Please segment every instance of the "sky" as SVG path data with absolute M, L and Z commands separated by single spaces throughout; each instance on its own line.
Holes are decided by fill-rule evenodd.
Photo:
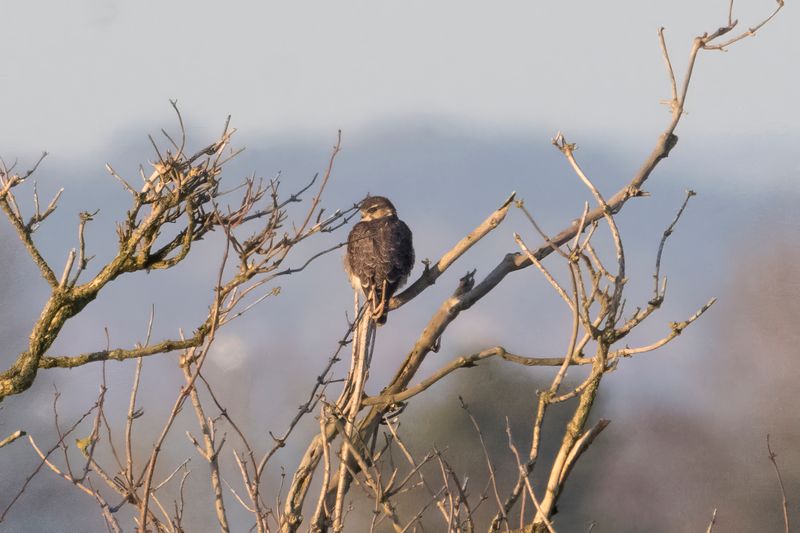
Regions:
M 664 25 L 677 75 L 682 76 L 691 38 L 726 21 L 727 1 L 505 2 L 173 2 L 85 0 L 45 4 L 0 2 L 4 38 L 0 54 L 0 157 L 29 164 L 44 149 L 51 154 L 37 174 L 42 197 L 66 187 L 61 206 L 36 236 L 46 258 L 59 267 L 76 237 L 76 212 L 103 208 L 88 231 L 89 245 L 102 262 L 116 239 L 110 224 L 121 217 L 128 200 L 102 168 L 107 161 L 129 176 L 153 155 L 146 135 L 178 128 L 169 101 L 177 98 L 193 147 L 212 141 L 229 113 L 238 132 L 233 143 L 248 149 L 231 164 L 229 177 L 281 174 L 290 189 L 324 168 L 338 129 L 343 130 L 343 145 L 325 201 L 329 209 L 350 205 L 369 191 L 389 195 L 415 233 L 417 258 L 435 258 L 516 190 L 546 229 L 554 232 L 577 215 L 587 195 L 549 140 L 558 129 L 581 148 L 577 154 L 602 191 L 614 191 L 634 173 L 670 117 L 660 101 L 670 93 L 655 30 Z M 629 203 L 619 218 L 629 252 L 631 298 L 647 301 L 656 242 L 689 187 L 699 192 L 667 247 L 664 266 L 671 290 L 662 315 L 643 328 L 642 338 L 656 338 L 671 320 L 683 319 L 713 295 L 721 298 L 706 322 L 698 322 L 660 356 L 635 358 L 609 377 L 601 414 L 615 420 L 590 469 L 587 485 L 604 494 L 600 480 L 609 479 L 634 495 L 658 488 L 685 510 L 682 517 L 651 501 L 637 507 L 636 523 L 652 531 L 699 530 L 713 505 L 726 506 L 721 521 L 756 513 L 762 500 L 747 501 L 748 480 L 771 488 L 771 473 L 756 466 L 764 432 L 772 430 L 778 446 L 796 449 L 795 425 L 778 399 L 792 387 L 780 379 L 795 375 L 791 313 L 776 312 L 798 288 L 789 260 L 800 222 L 797 214 L 800 134 L 796 60 L 800 55 L 796 8 L 791 2 L 769 26 L 726 52 L 704 52 L 698 60 L 676 148 L 646 186 L 654 197 Z M 352 297 L 336 253 L 284 284 L 281 299 L 267 302 L 221 335 L 210 364 L 232 409 L 237 407 L 253 430 L 281 428 L 306 389 L 285 377 L 315 372 L 339 337 Z M 189 328 L 204 311 L 219 255 L 218 241 L 210 239 L 193 250 L 198 260 L 171 271 L 121 278 L 65 329 L 52 351 L 71 354 L 104 347 L 106 326 L 115 345 L 128 346 L 142 339 L 151 305 L 156 305 L 155 338 L 173 337 L 178 327 Z M 500 343 L 532 356 L 562 351 L 568 316 L 541 276 L 528 269 L 508 277 L 502 286 L 450 327 L 442 352 L 423 367 L 425 373 L 463 352 Z M 519 213 L 513 210 L 507 222 L 410 307 L 399 309 L 382 331 L 369 391 L 390 377 L 409 343 L 466 269 L 477 268 L 479 280 L 513 245 L 512 230 L 537 240 Z M 23 424 L 45 442 L 52 437 L 51 403 L 54 384 L 63 392 L 64 418 L 80 413 L 96 392 L 98 368 L 43 372 L 30 392 L 3 402 L 0 431 Z M 45 288 L 7 228 L 1 227 L 1 293 L 14 307 L 0 322 L 3 365 L 24 347 L 30 325 L 40 313 Z M 78 504 L 88 512 L 71 516 L 77 529 L 102 526 L 92 501 L 42 477 L 9 526 L 13 532 L 31 524 L 45 531 L 58 513 L 34 513 L 36 495 L 53 496 L 62 510 Z M 143 404 L 155 427 L 179 381 L 171 358 L 148 360 Z M 30 449 L 18 443 L 0 458 L 12 474 L 0 476 L 0 496 L 30 472 Z M 596 499 L 570 524 L 576 528 L 608 511 L 618 522 L 596 531 L 621 531 L 628 511 L 621 502 Z M 110 364 L 111 404 L 124 409 L 132 366 Z M 735 12 L 743 28 L 756 23 L 775 7 L 771 0 L 738 1 Z M 293 265 L 344 236 L 330 234 L 298 250 Z M 771 366 L 749 362 L 763 338 L 775 358 Z M 592 499 L 567 493 L 561 520 L 569 520 L 569 504 Z M 446 389 L 434 402 L 455 402 Z M 282 460 L 291 469 L 295 459 L 290 449 Z M 741 468 L 743 475 L 731 482 L 725 476 Z M 313 335 L 303 333 L 307 323 L 317 324 Z M 750 423 L 739 435 L 739 415 Z M 746 402 L 747 395 L 775 401 Z M 646 470 L 647 458 L 663 457 Z M 703 469 L 692 463 L 710 457 Z M 766 274 L 750 270 L 768 264 Z
M 661 2 L 435 2 L 219 2 L 82 0 L 68 3 L 49 2 L 43 17 L 41 4 L 3 2 L 0 12 L 5 23 L 0 69 L 3 127 L 0 138 L 5 158 L 45 150 L 66 157 L 106 151 L 116 135 L 131 128 L 147 132 L 172 119 L 168 101 L 177 98 L 187 121 L 216 131 L 228 113 L 246 135 L 306 136 L 315 133 L 330 138 L 341 128 L 351 140 L 367 134 L 371 125 L 418 117 L 456 120 L 478 130 L 564 131 L 573 136 L 598 135 L 621 142 L 656 133 L 667 111 L 657 102 L 670 94 L 655 31 L 663 25 L 679 77 L 693 36 L 723 24 L 727 17 L 727 2 L 716 0 Z M 687 110 L 692 117 L 683 130 L 719 140 L 745 135 L 781 139 L 797 135 L 800 104 L 791 95 L 800 75 L 788 59 L 800 55 L 800 44 L 794 32 L 795 9 L 790 3 L 769 28 L 731 53 L 712 52 L 701 57 Z M 743 27 L 755 24 L 775 6 L 770 0 L 737 1 L 735 13 Z

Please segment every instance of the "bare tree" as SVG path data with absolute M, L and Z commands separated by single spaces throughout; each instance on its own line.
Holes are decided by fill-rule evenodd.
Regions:
M 781 1 L 765 20 L 737 34 L 731 1 L 726 24 L 694 39 L 682 79 L 676 77 L 661 28 L 657 33 L 667 70 L 670 91 L 668 123 L 638 171 L 611 196 L 601 192 L 575 157 L 577 147 L 560 132 L 551 140 L 593 199 L 556 235 L 547 235 L 513 193 L 468 234 L 426 267 L 418 279 L 388 303 L 391 310 L 410 303 L 434 283 L 474 245 L 504 223 L 510 208 L 522 210 L 542 244 L 532 249 L 520 234 L 513 234 L 519 250 L 508 254 L 479 282 L 474 269 L 467 272 L 417 336 L 391 380 L 373 397 L 364 393 L 377 336 L 373 312 L 356 295 L 352 319 L 309 388 L 307 398 L 270 446 L 260 449 L 218 398 L 203 368 L 219 330 L 274 293 L 275 278 L 299 273 L 313 260 L 343 245 L 321 250 L 295 268 L 285 267 L 285 259 L 299 242 L 342 227 L 354 213 L 353 206 L 326 215 L 320 203 L 341 145 L 338 139 L 323 175 L 289 196 L 282 193 L 278 178 L 266 183 L 250 178 L 226 193 L 221 187 L 224 165 L 239 152 L 229 147 L 234 131 L 226 124 L 219 139 L 193 153 L 187 152 L 184 130 L 176 141 L 165 132 L 165 147 L 152 143 L 158 159 L 137 188 L 109 166 L 108 170 L 131 196 L 132 205 L 117 226 L 118 246 L 115 256 L 86 281 L 90 263 L 84 231 L 94 213 L 80 214 L 77 247 L 69 251 L 61 275 L 44 259 L 33 239 L 36 229 L 57 209 L 60 192 L 43 210 L 33 187 L 34 213 L 24 217 L 16 193 L 40 166 L 16 175 L 13 167 L 0 169 L 0 205 L 51 291 L 31 334 L 28 347 L 0 377 L 0 398 L 25 392 L 35 380 L 39 369 L 76 367 L 109 360 L 137 359 L 124 428 L 111 427 L 105 413 L 106 379 L 93 405 L 65 431 L 58 417 L 58 392 L 53 405 L 58 441 L 46 451 L 29 435 L 29 444 L 42 461 L 1 513 L 1 523 L 32 479 L 44 466 L 97 501 L 109 530 L 122 532 L 125 519 L 133 521 L 138 531 L 184 531 L 185 485 L 206 475 L 219 530 L 232 531 L 230 501 L 246 512 L 255 531 L 344 531 L 355 502 L 370 502 L 369 530 L 417 531 L 426 521 L 445 531 L 556 531 L 556 505 L 579 459 L 610 422 L 602 417 L 591 425 L 590 416 L 604 377 L 628 358 L 657 350 L 673 340 L 715 303 L 712 297 L 680 321 L 669 322 L 662 337 L 632 348 L 623 341 L 664 304 L 667 285 L 660 266 L 665 245 L 694 193 L 690 190 L 657 245 L 651 299 L 626 311 L 625 285 L 634 274 L 628 271 L 623 237 L 615 218 L 629 200 L 647 195 L 643 187 L 657 166 L 677 145 L 676 129 L 683 117 L 694 66 L 700 51 L 723 50 L 758 31 L 783 8 Z M 434 448 L 417 457 L 406 444 L 401 427 L 404 405 L 459 369 L 477 366 L 490 358 L 514 365 L 552 367 L 549 386 L 538 392 L 530 427 L 530 449 L 520 450 L 507 421 L 505 433 L 517 476 L 511 487 L 500 484 L 480 426 L 465 402 L 461 404 L 485 453 L 489 482 L 481 491 L 451 467 L 446 451 Z M 75 355 L 53 355 L 48 352 L 66 322 L 77 315 L 114 279 L 137 272 L 172 268 L 191 257 L 192 245 L 215 229 L 224 233 L 224 248 L 207 317 L 190 334 L 151 343 L 152 315 L 145 343 Z M 425 357 L 439 350 L 444 332 L 461 314 L 499 286 L 508 274 L 534 266 L 561 298 L 572 323 L 563 353 L 548 357 L 515 354 L 498 345 L 455 358 L 427 376 L 417 376 Z M 143 357 L 177 351 L 184 381 L 146 459 L 137 461 L 132 451 L 141 412 L 137 407 Z M 188 399 L 200 436 L 186 435 L 206 469 L 188 468 L 191 458 L 157 469 L 163 451 Z M 299 463 L 287 480 L 265 479 L 268 464 L 288 443 L 302 419 L 317 414 L 315 435 L 307 442 Z M 553 405 L 568 405 L 569 415 L 552 458 L 542 458 L 543 425 Z M 66 441 L 80 426 L 92 424 L 90 432 L 71 449 Z M 414 513 L 404 512 L 401 504 L 411 493 L 422 498 Z M 343 378 L 336 366 L 349 346 L 351 361 Z M 290 205 L 307 201 L 289 231 Z M 537 467 L 547 481 L 540 490 L 533 485 L 532 476 Z M 25 435 L 20 429 L 0 441 L 0 448 Z M 492 518 L 483 525 L 476 509 L 490 507 Z M 223 462 L 231 465 L 239 479 L 226 478 Z M 569 371 L 583 376 L 575 385 L 565 380 Z M 234 208 L 222 208 L 221 197 L 235 198 Z M 562 263 L 546 267 L 543 261 L 550 256 Z M 268 502 L 264 492 L 276 492 L 278 501 Z

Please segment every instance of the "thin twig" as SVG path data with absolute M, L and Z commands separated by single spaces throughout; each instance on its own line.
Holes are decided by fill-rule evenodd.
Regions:
M 0 448 L 10 444 L 16 440 L 28 434 L 22 430 L 18 430 L 1 440 L 0 441 Z
M 660 278 L 660 265 L 664 246 L 668 238 L 672 233 L 675 226 L 681 217 L 691 197 L 697 194 L 691 190 L 687 190 L 686 195 L 682 204 L 673 220 L 664 232 L 660 241 L 656 258 L 656 261 L 654 277 L 654 299 L 656 300 L 663 296 L 663 294 L 659 292 Z
M 711 520 L 708 525 L 706 533 L 712 533 L 714 527 L 716 523 L 717 513 L 717 509 L 716 507 L 713 511 Z
M 782 506 L 785 529 L 785 533 L 789 533 L 790 529 L 788 509 L 788 503 L 782 477 L 776 459 L 777 455 L 772 450 L 770 444 L 770 436 L 768 433 L 766 438 L 768 453 L 768 457 L 774 468 L 782 496 Z
M 459 401 L 463 410 L 466 412 L 474 427 L 477 432 L 489 473 L 490 479 L 498 509 L 503 519 L 504 525 L 507 532 L 510 531 L 508 519 L 502 502 L 499 495 L 495 473 L 495 470 L 490 458 L 483 438 L 483 434 L 475 418 L 469 410 L 467 405 L 459 395 Z

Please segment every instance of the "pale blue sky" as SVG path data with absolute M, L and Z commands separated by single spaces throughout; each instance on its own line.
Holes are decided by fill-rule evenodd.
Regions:
M 655 30 L 663 24 L 678 72 L 682 73 L 691 36 L 717 27 L 726 20 L 726 0 L 575 2 L 251 2 L 77 0 L 73 2 L 1 2 L 0 15 L 4 22 L 0 64 L 1 154 L 6 158 L 46 149 L 62 157 L 107 151 L 111 136 L 132 127 L 151 132 L 171 120 L 168 99 L 178 99 L 188 121 L 215 129 L 228 113 L 246 135 L 267 134 L 294 136 L 316 133 L 331 136 L 341 127 L 351 139 L 373 123 L 414 116 L 446 117 L 491 130 L 562 130 L 575 135 L 600 134 L 621 142 L 625 136 L 651 136 L 662 126 L 666 112 L 657 102 L 669 94 Z M 790 3 L 767 30 L 727 54 L 709 53 L 701 57 L 687 108 L 691 116 L 681 131 L 714 137 L 745 136 L 797 137 L 800 103 L 794 96 L 799 74 L 794 59 L 800 56 L 795 7 Z M 736 12 L 743 26 L 753 24 L 775 7 L 772 0 L 738 1 Z

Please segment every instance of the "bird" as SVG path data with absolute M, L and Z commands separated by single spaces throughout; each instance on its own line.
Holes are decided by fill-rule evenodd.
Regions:
M 381 196 L 368 196 L 358 204 L 361 220 L 353 227 L 348 236 L 345 260 L 345 270 L 354 289 L 364 294 L 372 318 L 378 326 L 385 324 L 389 309 L 388 304 L 395 291 L 404 284 L 413 268 L 414 256 L 412 233 L 408 226 L 398 218 L 395 207 L 388 198 Z

